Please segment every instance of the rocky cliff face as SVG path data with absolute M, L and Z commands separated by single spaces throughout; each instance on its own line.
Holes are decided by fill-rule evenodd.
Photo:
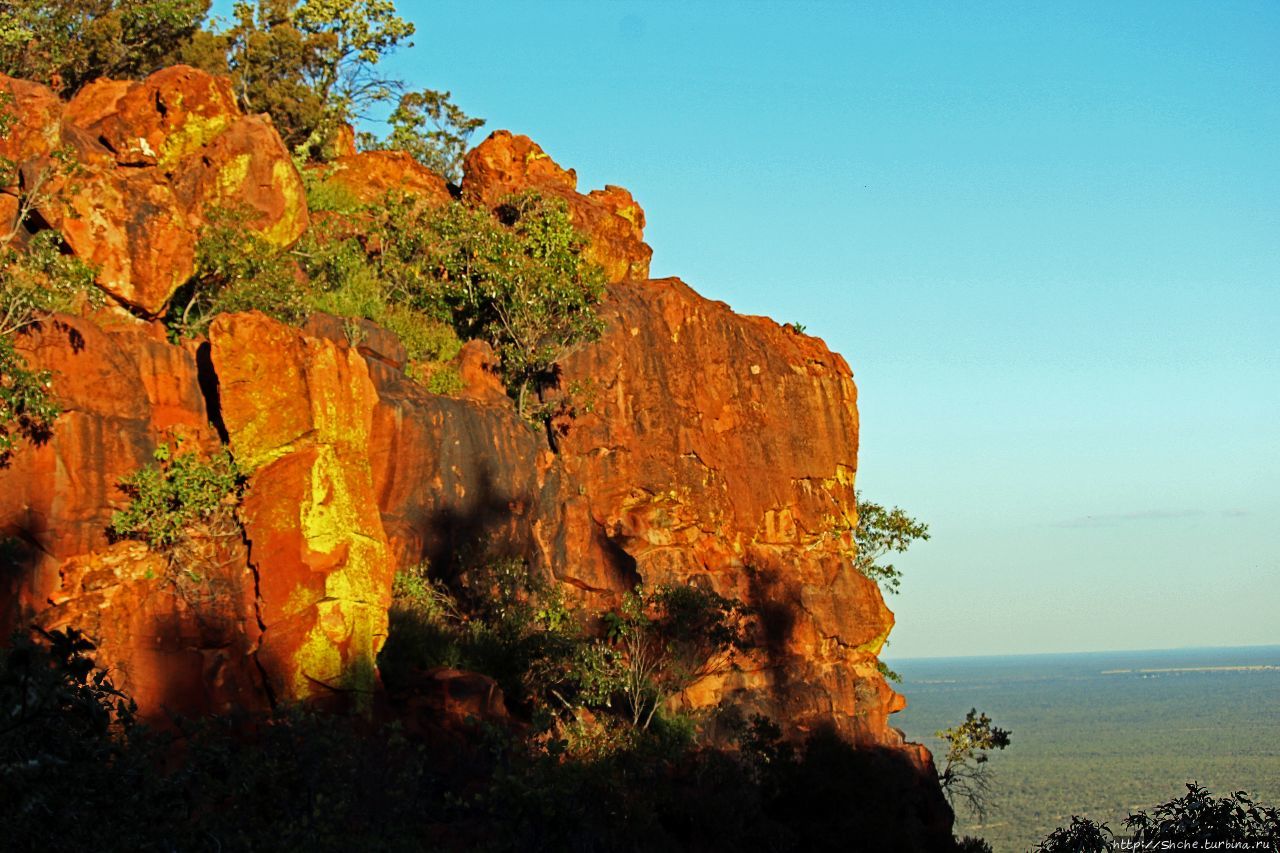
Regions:
M 140 83 L 98 82 L 65 105 L 40 86 L 4 79 L 23 121 L 0 149 L 33 177 L 57 146 L 73 149 L 86 177 L 59 200 L 43 202 L 40 218 L 98 270 L 97 283 L 116 305 L 90 318 L 63 318 L 19 339 L 31 364 L 51 369 L 64 410 L 48 443 L 24 448 L 0 474 L 0 532 L 21 544 L 0 576 L 4 629 L 26 622 L 83 628 L 100 642 L 100 657 L 146 710 L 215 711 L 292 699 L 364 703 L 379 689 L 373 661 L 384 639 L 393 572 L 425 560 L 445 574 L 462 551 L 520 555 L 588 608 L 606 608 L 637 583 L 704 583 L 759 610 L 758 647 L 737 671 L 702 680 L 679 700 L 698 708 L 730 700 L 803 730 L 829 723 L 859 741 L 910 750 L 887 720 L 903 703 L 878 673 L 877 658 L 894 621 L 876 586 L 851 568 L 858 433 L 855 384 L 846 362 L 818 340 L 703 298 L 678 279 L 649 280 L 643 211 L 620 187 L 580 195 L 574 178 L 525 137 L 497 132 L 468 156 L 462 196 L 483 205 L 529 186 L 564 199 L 611 283 L 601 311 L 607 330 L 564 361 L 561 389 L 574 384 L 595 402 L 539 431 L 517 415 L 493 375 L 491 352 L 470 343 L 459 358 L 467 387 L 457 398 L 433 395 L 404 375 L 404 354 L 393 335 L 370 328 L 353 347 L 339 322 L 317 316 L 301 330 L 252 314 L 222 315 L 203 341 L 170 345 L 153 319 L 191 273 L 196 233 L 214 203 L 245 209 L 251 227 L 280 246 L 296 240 L 308 220 L 300 179 L 266 118 L 240 115 L 223 80 L 175 67 Z M 219 569 L 194 587 L 168 581 L 159 557 L 137 543 L 109 543 L 110 514 L 126 502 L 117 484 L 175 434 L 208 449 L 225 440 L 249 481 L 239 513 L 244 539 L 212 543 Z M 432 205 L 450 201 L 444 181 L 400 155 L 346 153 L 332 174 L 362 194 L 398 187 Z M 13 211 L 29 184 L 5 188 L 0 212 Z

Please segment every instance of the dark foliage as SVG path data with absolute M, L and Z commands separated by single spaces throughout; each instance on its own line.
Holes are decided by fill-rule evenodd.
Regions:
M 1150 809 L 1130 814 L 1123 822 L 1135 842 L 1145 845 L 1144 849 L 1189 849 L 1202 846 L 1207 842 L 1251 842 L 1267 844 L 1273 849 L 1280 844 L 1280 808 L 1259 804 L 1241 790 L 1224 797 L 1213 797 L 1209 791 L 1197 783 L 1186 783 L 1187 793 Z M 1070 827 L 1057 829 L 1037 847 L 1038 853 L 1100 853 L 1117 849 L 1115 834 L 1107 826 L 1072 815 Z

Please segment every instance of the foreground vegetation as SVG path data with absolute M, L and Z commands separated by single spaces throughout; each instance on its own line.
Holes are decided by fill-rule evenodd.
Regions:
M 901 834 L 912 822 L 912 774 L 898 753 L 853 749 L 832 734 L 818 732 L 796 747 L 781 741 L 777 727 L 759 718 L 739 726 L 720 745 L 698 741 L 690 728 L 660 715 L 647 727 L 585 726 L 576 741 L 550 736 L 545 726 L 478 724 L 444 737 L 410 736 L 399 726 L 287 708 L 267 716 L 176 720 L 162 732 L 138 723 L 133 706 L 89 660 L 92 645 L 75 633 L 52 632 L 36 643 L 20 637 L 0 657 L 0 810 L 8 849 L 77 850 L 623 850 L 836 849 L 855 836 L 875 850 L 910 849 L 920 841 Z

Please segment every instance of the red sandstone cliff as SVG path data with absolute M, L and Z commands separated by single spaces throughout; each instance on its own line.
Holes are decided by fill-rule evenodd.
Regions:
M 72 147 L 87 176 L 39 215 L 98 270 L 97 283 L 116 307 L 22 336 L 20 347 L 33 365 L 52 369 L 64 411 L 48 444 L 24 448 L 0 474 L 0 534 L 21 540 L 22 556 L 0 574 L 0 623 L 81 627 L 100 642 L 100 657 L 146 710 L 215 711 L 289 698 L 366 700 L 378 687 L 371 664 L 385 637 L 392 574 L 424 559 L 443 573 L 462 547 L 520 554 L 590 608 L 604 608 L 637 583 L 702 582 L 759 610 L 759 646 L 737 671 L 701 681 L 681 700 L 700 707 L 728 699 L 801 730 L 828 723 L 857 739 L 914 751 L 887 721 L 903 704 L 877 671 L 877 658 L 894 621 L 876 585 L 853 570 L 850 558 L 858 436 L 856 389 L 848 365 L 820 341 L 705 299 L 677 279 L 649 280 L 643 211 L 624 189 L 577 193 L 576 180 L 525 137 L 497 132 L 467 157 L 463 198 L 488 205 L 507 192 L 532 187 L 564 199 L 609 279 L 603 337 L 565 360 L 563 381 L 593 385 L 596 405 L 545 434 L 530 429 L 486 372 L 484 347 L 469 344 L 461 362 L 469 387 L 459 398 L 433 395 L 407 377 L 395 337 L 374 329 L 353 349 L 339 324 L 318 316 L 302 331 L 254 314 L 223 315 L 204 341 L 173 346 L 153 321 L 191 272 L 196 234 L 211 205 L 230 203 L 250 211 L 249 225 L 282 247 L 297 239 L 309 220 L 299 176 L 265 117 L 240 115 L 223 80 L 175 67 L 139 83 L 99 81 L 66 104 L 34 84 L 0 78 L 20 109 L 21 124 L 0 149 L 33 176 L 58 144 Z M 218 544 L 221 569 L 198 590 L 173 589 L 144 545 L 107 541 L 111 512 L 126 502 L 116 485 L 176 432 L 210 448 L 225 439 L 249 480 L 240 513 L 245 540 Z M 362 194 L 398 187 L 430 204 L 449 203 L 444 181 L 400 154 L 346 154 L 332 176 Z M 0 190 L 0 212 L 12 216 L 22 185 Z

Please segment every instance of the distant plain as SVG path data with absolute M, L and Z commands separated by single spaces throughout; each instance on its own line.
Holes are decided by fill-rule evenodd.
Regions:
M 1122 819 L 1132 810 L 1147 808 L 1185 792 L 1184 782 L 1198 781 L 1218 796 L 1242 789 L 1268 805 L 1280 805 L 1280 645 L 1102 653 L 894 660 L 888 653 L 886 662 L 904 678 L 896 688 L 908 697 L 908 708 L 891 719 L 910 739 L 928 744 L 939 762 L 945 752 L 933 733 L 961 721 L 972 706 L 991 715 L 995 724 L 1012 731 L 1012 746 L 989 761 L 994 777 L 993 807 L 982 825 L 960 809 L 956 834 L 984 836 L 998 853 L 1027 850 L 1074 813 L 1106 822 L 1123 835 Z

